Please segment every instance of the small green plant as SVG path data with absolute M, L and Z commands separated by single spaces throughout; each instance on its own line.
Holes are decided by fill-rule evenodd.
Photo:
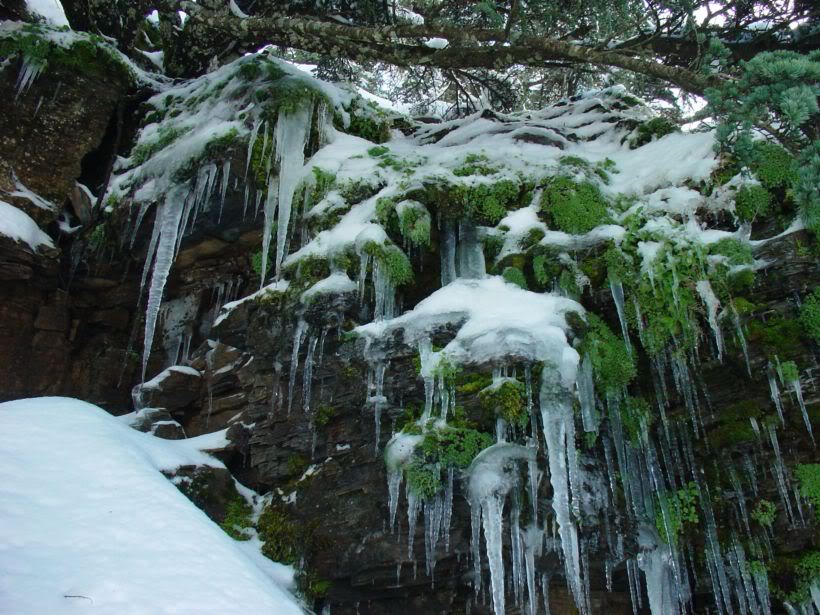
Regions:
M 430 242 L 431 222 L 430 215 L 425 207 L 420 203 L 412 201 L 404 201 L 398 205 L 399 217 L 399 228 L 402 236 L 416 246 L 429 246 Z
M 367 150 L 368 155 L 372 157 L 379 157 L 383 156 L 389 152 L 389 148 L 382 146 L 376 146 Z
M 423 454 L 427 460 L 433 459 L 443 467 L 467 468 L 479 452 L 493 444 L 493 440 L 490 435 L 473 429 L 448 427 L 444 429 L 439 429 L 427 433 L 420 447 Z
M 816 518 L 820 521 L 820 464 L 798 464 L 795 469 L 795 474 L 799 483 L 801 496 L 810 502 L 814 509 Z
M 252 516 L 253 511 L 251 507 L 245 499 L 240 496 L 231 501 L 227 506 L 226 515 L 224 519 L 220 525 L 226 533 L 236 540 L 248 540 L 250 537 L 249 530 L 253 527 Z
M 792 155 L 779 145 L 766 141 L 757 141 L 754 145 L 754 149 L 750 166 L 751 170 L 764 187 L 771 189 L 790 187 L 797 179 L 797 168 L 796 161 Z
M 403 286 L 412 282 L 414 278 L 414 274 L 411 263 L 408 258 L 401 249 L 390 243 L 381 244 L 371 241 L 363 246 L 363 251 L 373 257 L 379 264 L 386 276 L 395 287 Z
M 772 502 L 763 498 L 755 505 L 750 517 L 763 527 L 771 527 L 775 521 L 777 512 L 776 505 Z
M 666 541 L 670 540 L 677 545 L 680 533 L 684 530 L 684 524 L 695 525 L 700 521 L 697 507 L 698 497 L 697 485 L 693 482 L 689 483 L 674 493 L 662 495 L 656 511 L 656 527 L 661 537 Z M 667 514 L 666 522 L 664 522 L 663 510 L 665 506 Z
M 498 169 L 489 164 L 489 160 L 485 154 L 477 154 L 471 153 L 466 156 L 462 165 L 453 170 L 454 175 L 461 177 L 476 175 L 487 176 L 496 173 Z
M 627 396 L 622 402 L 619 409 L 619 414 L 624 433 L 627 439 L 633 446 L 637 446 L 644 438 L 644 436 L 655 420 L 655 416 L 652 412 L 649 404 L 644 398 L 640 397 Z
M 336 416 L 337 412 L 335 408 L 328 404 L 323 404 L 317 408 L 314 418 L 314 423 L 319 427 L 324 427 Z
M 820 343 L 820 285 L 804 298 L 800 310 L 799 322 L 808 336 L 818 343 Z

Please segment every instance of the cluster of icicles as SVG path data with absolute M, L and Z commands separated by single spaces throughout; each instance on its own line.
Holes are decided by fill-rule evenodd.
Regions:
M 256 140 L 262 138 L 261 159 L 266 167 L 267 191 L 256 191 L 256 212 L 264 200 L 264 218 L 261 281 L 265 281 L 274 220 L 277 225 L 274 265 L 277 276 L 281 274 L 281 265 L 287 249 L 293 198 L 304 166 L 304 150 L 311 131 L 314 110 L 312 105 L 306 105 L 293 112 L 278 114 L 275 125 L 269 126 L 266 120 L 256 120 L 249 139 L 245 174 L 246 180 Z M 210 160 L 202 164 L 193 180 L 174 186 L 159 204 L 142 276 L 142 288 L 151 272 L 146 309 L 142 376 L 144 382 L 166 281 L 185 234 L 194 228 L 198 214 L 213 202 L 216 191 L 220 190 L 220 220 L 231 173 L 231 162 L 227 159 L 221 166 Z M 324 137 L 327 113 L 324 104 L 319 102 L 318 135 Z M 146 201 L 138 211 L 131 236 L 136 238 L 136 232 L 151 203 Z M 243 214 L 247 214 L 251 185 L 246 181 Z
M 767 575 L 749 566 L 742 539 L 750 540 L 762 553 L 772 553 L 767 532 L 752 535 L 745 503 L 746 491 L 757 494 L 756 461 L 747 455 L 740 469 L 727 462 L 734 491 L 737 523 L 728 547 L 719 541 L 709 490 L 696 463 L 690 432 L 665 420 L 671 386 L 686 401 L 696 439 L 704 434 L 700 406 L 710 403 L 693 358 L 667 351 L 652 359 L 652 373 L 662 424 L 657 447 L 645 427 L 641 441 L 629 442 L 620 421 L 621 396 L 596 397 L 591 363 L 585 358 L 579 366 L 575 391 L 562 386 L 556 370 L 545 367 L 538 385 L 538 413 L 533 402 L 534 388 L 527 373 L 527 395 L 532 418 L 530 433 L 517 437 L 525 445 L 506 441 L 511 431 L 501 423 L 497 431 L 497 443 L 479 454 L 466 474 L 472 525 L 471 554 L 477 599 L 490 601 L 496 614 L 505 613 L 505 597 L 510 596 L 531 615 L 549 610 L 549 588 L 552 572 L 538 568 L 537 559 L 552 551 L 562 562 L 566 584 L 581 614 L 591 613 L 589 552 L 605 553 L 606 586 L 611 590 L 613 570 L 624 565 L 635 612 L 647 603 L 653 615 L 682 615 L 690 611 L 690 601 L 695 589 L 695 554 L 690 545 L 675 541 L 667 495 L 689 484 L 695 484 L 706 540 L 706 563 L 717 614 L 770 614 Z M 267 192 L 256 194 L 256 211 L 264 200 L 263 281 L 275 219 L 277 227 L 273 266 L 278 277 L 288 248 L 293 196 L 302 175 L 305 145 L 311 132 L 312 107 L 294 112 L 280 114 L 274 127 L 260 120 L 253 127 L 248 147 L 248 162 L 259 138 L 268 178 Z M 160 310 L 164 287 L 184 234 L 195 225 L 198 213 L 212 201 L 218 189 L 223 203 L 230 176 L 230 163 L 204 162 L 194 179 L 169 191 L 158 207 L 142 281 L 143 287 L 151 273 L 146 312 L 143 381 Z M 432 579 L 439 545 L 448 552 L 456 474 L 449 469 L 441 493 L 422 501 L 407 488 L 408 558 L 413 561 L 413 541 L 419 512 L 424 514 L 426 572 Z M 461 277 L 485 276 L 483 257 L 472 227 L 461 229 L 457 242 L 453 226 L 442 227 L 441 280 L 444 286 Z M 573 402 L 580 401 L 583 431 L 599 433 L 607 466 L 600 490 L 587 488 L 596 473 L 582 468 L 577 450 Z M 303 340 L 308 338 L 302 388 L 304 412 L 309 414 L 315 357 L 321 359 L 326 330 L 319 335 L 308 334 L 305 322 L 300 320 L 294 339 L 289 388 L 293 392 Z M 792 526 L 806 525 L 800 499 L 784 468 L 773 424 L 765 428 L 775 456 L 774 474 L 784 509 Z M 388 359 L 371 356 L 368 400 L 375 412 L 378 450 L 381 412 L 387 401 L 383 391 Z M 396 311 L 395 288 L 373 262 L 374 319 L 391 319 Z M 455 402 L 455 392 L 426 376 L 424 421 L 436 411 L 443 422 Z M 542 478 L 535 459 L 541 447 L 545 447 L 552 493 L 552 514 L 540 519 L 537 493 Z M 707 309 L 719 359 L 723 356 L 724 344 L 717 317 L 718 303 L 707 281 L 697 287 Z M 402 478 L 400 467 L 391 469 L 388 478 L 390 526 L 395 528 Z M 625 314 L 626 297 L 619 283 L 611 286 L 627 348 L 631 348 Z M 525 470 L 532 509 L 527 525 L 522 527 L 519 489 Z M 584 536 L 577 519 L 599 519 L 604 546 Z M 782 421 L 782 401 L 773 369 L 769 374 L 773 402 Z M 798 381 L 787 383 L 798 399 L 808 430 L 812 431 Z M 364 297 L 369 262 L 361 263 L 360 300 Z M 638 536 L 628 538 L 618 531 L 621 526 L 638 527 Z M 511 575 L 505 573 L 505 543 L 509 543 Z M 482 582 L 484 558 L 489 568 L 489 584 Z M 429 339 L 421 347 L 422 364 L 429 353 Z M 134 229 L 138 228 L 148 205 L 138 211 Z M 661 518 L 665 536 L 660 536 L 654 520 Z M 622 511 L 627 518 L 610 518 L 611 511 Z M 745 350 L 745 342 L 739 324 L 735 329 Z M 505 517 L 510 537 L 505 541 Z M 250 192 L 245 188 L 245 211 Z M 289 411 L 294 397 L 287 395 Z M 401 433 L 391 443 L 401 442 Z
M 653 615 L 682 615 L 691 611 L 691 598 L 698 591 L 695 547 L 677 539 L 671 499 L 679 489 L 694 486 L 705 542 L 705 560 L 716 613 L 766 615 L 771 613 L 767 574 L 762 567 L 751 566 L 744 543 L 758 553 L 772 555 L 769 530 L 752 533 L 745 499 L 759 497 L 758 477 L 763 461 L 745 453 L 740 465 L 724 460 L 733 490 L 734 521 L 728 542 L 719 540 L 711 494 L 696 460 L 692 438 L 704 438 L 703 405 L 709 410 L 709 398 L 693 357 L 686 358 L 670 351 L 653 358 L 652 370 L 662 424 L 656 431 L 657 445 L 646 423 L 637 442 L 627 439 L 621 420 L 622 395 L 596 396 L 591 362 L 585 356 L 579 366 L 574 390 L 566 390 L 556 370 L 545 366 L 539 383 L 532 384 L 529 369 L 524 376 L 531 422 L 528 434 L 517 434 L 520 445 L 506 440 L 513 430 L 499 421 L 496 444 L 480 453 L 466 472 L 466 496 L 471 507 L 472 534 L 470 555 L 473 562 L 476 599 L 491 603 L 494 613 L 503 614 L 508 596 L 526 613 L 549 612 L 549 584 L 554 571 L 537 567 L 538 559 L 552 551 L 562 563 L 566 584 L 580 613 L 592 613 L 589 553 L 605 554 L 606 589 L 612 591 L 615 568 L 625 567 L 634 613 L 648 606 Z M 438 548 L 449 549 L 454 487 L 454 470 L 446 470 L 443 489 L 431 499 L 421 500 L 406 486 L 408 559 L 414 562 L 413 545 L 419 512 L 424 522 L 425 569 L 432 582 Z M 796 486 L 789 483 L 773 423 L 762 428 L 752 419 L 755 431 L 770 441 L 775 461 L 771 469 L 791 527 L 806 527 L 807 521 Z M 407 462 L 423 436 L 396 433 L 387 448 L 390 527 L 394 530 L 403 479 L 402 462 Z M 424 377 L 426 402 L 419 425 L 433 417 L 443 422 L 455 404 L 455 391 L 435 377 Z M 602 444 L 606 468 L 591 469 L 578 458 L 573 402 L 578 398 L 583 432 L 597 434 Z M 535 459 L 544 445 L 548 464 L 552 514 L 539 519 L 538 490 L 542 477 Z M 458 278 L 452 232 L 445 228 L 442 255 L 442 284 Z M 692 417 L 692 430 L 666 419 L 672 389 L 683 399 Z M 612 293 L 622 322 L 627 348 L 631 348 L 625 321 L 623 288 L 613 283 Z M 375 398 L 383 402 L 384 359 L 372 355 L 377 375 Z M 526 527 L 521 524 L 520 488 L 527 488 L 532 506 Z M 770 366 L 769 377 L 773 399 L 782 422 L 783 408 L 774 368 Z M 723 360 L 723 340 L 712 308 L 708 320 L 713 325 L 718 358 Z M 585 536 L 577 519 L 596 520 L 602 532 Z M 429 339 L 419 345 L 422 376 L 430 353 Z M 789 382 L 805 417 L 806 412 L 798 382 Z M 714 293 L 702 283 L 699 289 L 706 303 L 714 305 Z M 623 536 L 618 527 L 638 527 L 636 536 Z M 533 389 L 538 390 L 538 413 L 534 412 Z M 483 581 L 484 560 L 489 571 L 489 585 Z M 508 376 L 496 368 L 494 380 Z M 476 271 L 463 269 L 465 276 L 476 276 Z M 745 349 L 742 329 L 735 329 Z M 512 571 L 505 571 L 505 561 L 511 562 Z

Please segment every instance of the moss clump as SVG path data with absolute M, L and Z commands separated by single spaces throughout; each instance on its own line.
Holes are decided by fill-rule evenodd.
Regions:
M 756 185 L 744 185 L 738 190 L 735 196 L 735 210 L 738 217 L 741 221 L 748 222 L 753 222 L 756 218 L 765 216 L 769 213 L 771 204 L 772 196 L 763 186 Z
M 525 401 L 525 385 L 519 381 L 511 379 L 505 379 L 500 384 L 492 385 L 488 388 L 481 391 L 479 395 L 482 407 L 486 414 L 499 416 L 511 424 L 525 425 L 529 419 Z
M 383 271 L 394 287 L 399 287 L 410 283 L 414 280 L 414 275 L 411 263 L 403 251 L 396 246 L 391 244 L 380 244 L 371 241 L 364 246 L 363 251 L 371 256 L 376 260 Z
M 387 147 L 381 146 L 376 146 L 367 150 L 368 155 L 372 157 L 380 157 L 386 155 L 390 151 Z
M 518 267 L 508 267 L 503 270 L 502 277 L 508 282 L 514 284 L 526 290 L 528 288 L 526 279 L 523 272 Z
M 307 458 L 298 454 L 293 454 L 287 458 L 287 471 L 290 476 L 296 478 L 302 476 L 308 467 L 309 466 L 309 462 Z
M 636 375 L 636 369 L 633 357 L 629 353 L 623 340 L 616 336 L 603 320 L 594 314 L 587 312 L 587 327 L 578 351 L 583 355 L 588 355 L 592 363 L 595 382 L 599 390 L 609 393 L 617 393 L 624 389 Z
M 778 369 L 779 374 L 783 383 L 788 384 L 794 382 L 799 381 L 799 371 L 795 362 L 793 361 L 787 361 L 779 364 Z
M 404 239 L 416 246 L 421 247 L 430 245 L 431 221 L 430 215 L 425 207 L 420 203 L 412 201 L 404 201 L 396 208 L 399 212 L 398 217 L 399 225 L 399 229 Z
M 755 176 L 766 188 L 773 189 L 789 187 L 797 180 L 797 164 L 793 156 L 785 149 L 773 143 L 762 141 L 755 143 L 753 157 L 750 167 Z
M 390 121 L 386 114 L 373 103 L 355 97 L 349 110 L 350 114 L 350 124 L 344 128 L 340 115 L 334 118 L 334 123 L 338 129 L 348 133 L 378 144 L 384 143 L 390 139 Z
M 419 448 L 428 462 L 434 461 L 444 467 L 466 468 L 481 451 L 493 444 L 493 438 L 488 434 L 473 429 L 450 427 L 427 433 Z
M 302 527 L 291 518 L 284 506 L 272 503 L 262 512 L 257 523 L 257 531 L 260 538 L 264 543 L 261 550 L 264 555 L 274 561 L 289 565 L 297 564 L 303 552 L 304 538 Z
M 504 242 L 503 236 L 499 234 L 486 234 L 482 240 L 483 250 L 486 262 L 490 264 L 494 263 L 503 248 Z
M 220 525 L 224 531 L 234 539 L 243 541 L 250 539 L 249 529 L 253 527 L 252 516 L 253 511 L 251 507 L 244 498 L 237 497 L 228 504 L 225 517 Z
M 609 220 L 606 202 L 597 185 L 589 181 L 577 182 L 568 177 L 561 176 L 550 179 L 541 196 L 540 207 L 543 213 L 550 217 L 552 223 L 557 229 L 572 234 L 581 234 L 586 233 Z
M 416 497 L 423 499 L 429 499 L 435 496 L 442 487 L 440 472 L 440 467 L 434 463 L 427 463 L 417 460 L 405 468 L 404 473 L 409 488 Z
M 760 499 L 751 512 L 751 518 L 764 527 L 771 527 L 775 521 L 777 512 L 776 505 L 772 502 L 765 499 Z
M 754 260 L 753 253 L 750 245 L 746 242 L 731 238 L 725 238 L 713 244 L 710 249 L 710 253 L 726 256 L 730 265 L 742 265 L 751 264 Z
M 778 314 L 770 316 L 766 322 L 759 320 L 750 320 L 747 324 L 749 341 L 758 346 L 766 356 L 777 356 L 783 359 L 796 358 L 802 354 L 802 342 L 804 333 L 801 327 L 801 322 L 796 319 L 788 319 Z
M 755 440 L 756 436 L 750 422 L 750 418 L 763 419 L 765 414 L 756 401 L 752 400 L 735 403 L 720 409 L 717 415 L 719 420 L 718 425 L 710 430 L 709 437 L 711 444 L 718 449 L 738 446 Z
M 38 24 L 28 24 L 19 29 L 0 38 L 0 59 L 23 57 L 27 62 L 43 67 L 61 67 L 73 72 L 108 81 L 114 79 L 126 84 L 133 82 L 134 75 L 128 66 L 101 36 L 87 34 L 71 39 L 67 47 L 61 46 L 47 36 L 52 33 L 68 32 L 68 28 L 55 28 Z
M 337 412 L 333 406 L 325 404 L 318 407 L 313 418 L 314 424 L 320 427 L 324 427 L 336 416 Z
M 519 204 L 521 195 L 520 184 L 510 179 L 503 179 L 497 181 L 472 185 L 457 185 L 451 188 L 449 195 L 451 202 L 458 207 L 458 213 L 480 224 L 491 226 L 495 225 L 507 214 L 508 210 Z
M 679 130 L 676 124 L 675 124 L 668 119 L 663 117 L 656 117 L 642 124 L 638 127 L 636 136 L 630 142 L 630 147 L 634 149 Z
M 795 473 L 800 485 L 800 494 L 811 503 L 815 511 L 816 518 L 820 521 L 820 464 L 798 464 L 795 469 Z
M 661 538 L 665 541 L 677 544 L 681 533 L 684 529 L 684 524 L 695 525 L 700 521 L 697 508 L 698 496 L 697 484 L 690 481 L 687 485 L 672 494 L 662 495 L 656 511 L 656 527 Z M 666 508 L 668 517 L 665 524 L 663 514 L 663 507 Z
M 772 573 L 777 578 L 776 582 L 770 585 L 773 595 L 779 599 L 795 605 L 803 604 L 811 599 L 810 591 L 812 584 L 820 579 L 820 551 L 808 551 L 798 558 L 781 557 L 774 561 Z
M 327 100 L 325 96 L 306 82 L 294 77 L 288 77 L 277 80 L 271 87 L 265 96 L 266 109 L 269 116 L 280 113 L 287 114 L 292 114 L 304 108 L 311 108 L 316 100 Z
M 809 337 L 820 344 L 820 286 L 818 286 L 808 295 L 804 299 L 800 309 L 799 323 Z

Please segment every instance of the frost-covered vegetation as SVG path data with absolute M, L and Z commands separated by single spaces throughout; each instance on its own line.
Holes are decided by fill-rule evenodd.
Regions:
M 716 153 L 715 133 L 676 131 L 619 86 L 586 94 L 537 111 L 488 118 L 478 115 L 390 132 L 390 116 L 348 91 L 322 83 L 261 52 L 153 96 L 135 148 L 117 164 L 108 209 L 129 207 L 133 234 L 153 206 L 155 221 L 143 282 L 150 280 L 145 333 L 145 362 L 149 355 L 164 287 L 180 244 L 200 214 L 219 219 L 228 192 L 242 197 L 245 217 L 262 216 L 261 247 L 250 259 L 261 290 L 224 306 L 217 325 L 248 300 L 265 309 L 294 308 L 295 324 L 287 401 L 290 412 L 302 344 L 308 339 L 303 406 L 313 430 L 325 420 L 310 405 L 310 383 L 317 342 L 325 336 L 300 316 L 314 305 L 332 305 L 333 296 L 356 296 L 363 319 L 344 328 L 369 369 L 367 405 L 375 416 L 378 452 L 382 412 L 399 401 L 387 398 L 384 382 L 393 357 L 413 350 L 424 391 L 424 406 L 406 409 L 384 452 L 388 476 L 390 526 L 394 527 L 404 484 L 411 558 L 417 517 L 423 515 L 427 573 L 433 575 L 438 547 L 447 549 L 454 493 L 463 478 L 473 514 L 472 554 L 481 588 L 481 558 L 488 558 L 493 609 L 505 612 L 504 519 L 509 523 L 514 594 L 534 612 L 538 592 L 534 559 L 544 548 L 545 524 L 554 523 L 568 587 L 580 613 L 589 613 L 589 545 L 583 531 L 615 507 L 628 519 L 641 552 L 629 556 L 622 536 L 606 538 L 606 557 L 612 566 L 625 562 L 633 589 L 644 571 L 652 615 L 687 613 L 692 593 L 682 538 L 697 534 L 708 546 L 705 561 L 718 610 L 742 599 L 761 614 L 769 608 L 767 576 L 748 572 L 746 552 L 762 559 L 763 543 L 719 535 L 709 484 L 686 457 L 693 438 L 704 438 L 708 401 L 698 372 L 701 361 L 722 362 L 731 344 L 747 349 L 742 317 L 754 311 L 752 287 L 763 263 L 755 254 L 773 236 L 803 229 L 806 213 L 788 195 L 798 164 L 785 149 L 757 140 L 753 162 Z M 774 349 L 767 373 L 780 420 L 783 416 L 780 386 L 794 391 L 811 437 L 811 423 L 802 398 L 799 372 L 773 319 L 747 334 Z M 255 522 L 274 558 L 297 562 L 296 544 L 303 543 L 276 507 Z M 782 461 L 777 468 L 780 502 L 764 500 L 741 516 L 769 529 L 782 511 L 796 524 L 795 502 Z M 717 439 L 740 443 L 763 431 L 777 452 L 777 425 L 726 414 Z M 591 493 L 585 486 L 592 478 L 582 465 L 585 450 L 606 446 L 608 483 Z M 539 510 L 538 451 L 546 455 L 552 496 L 548 515 Z M 807 296 L 801 318 L 812 332 L 817 300 Z M 237 538 L 245 537 L 240 509 L 225 529 Z M 435 280 L 419 264 L 432 253 L 440 262 Z M 593 312 L 603 300 L 613 305 L 612 319 Z M 671 390 L 679 393 L 684 408 L 672 407 Z M 408 289 L 416 292 L 415 302 L 402 309 Z M 639 367 L 649 374 L 648 383 L 635 380 Z

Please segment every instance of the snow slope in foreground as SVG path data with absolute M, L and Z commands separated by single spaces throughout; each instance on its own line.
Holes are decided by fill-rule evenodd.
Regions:
M 167 441 L 133 430 L 98 407 L 78 400 L 53 397 L 0 403 L 0 613 L 23 615 L 56 615 L 92 612 L 121 615 L 154 615 L 303 614 L 295 599 L 274 581 L 288 579 L 287 568 L 266 561 L 256 562 L 182 494 L 159 471 L 189 464 L 222 465 L 195 448 L 193 441 Z

